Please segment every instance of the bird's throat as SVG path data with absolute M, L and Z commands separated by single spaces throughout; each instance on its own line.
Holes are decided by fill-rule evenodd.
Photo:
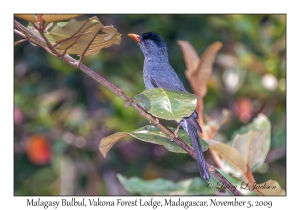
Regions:
M 152 51 L 144 54 L 145 58 L 145 62 L 150 63 L 148 62 L 153 62 L 160 63 L 165 62 L 169 63 L 167 51 L 166 49 L 160 49 L 158 50 Z

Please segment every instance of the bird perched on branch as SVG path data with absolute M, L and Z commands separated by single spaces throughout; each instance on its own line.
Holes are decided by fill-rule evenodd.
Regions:
M 145 57 L 143 69 L 143 73 L 144 81 L 146 89 L 159 88 L 164 88 L 173 91 L 186 91 L 182 83 L 178 77 L 176 73 L 169 63 L 166 44 L 163 41 L 160 35 L 154 32 L 148 32 L 141 35 L 131 34 L 127 34 L 133 39 L 138 42 L 139 46 Z M 196 109 L 189 117 L 185 117 L 180 121 L 179 126 L 182 126 L 186 133 L 187 133 L 191 140 L 196 157 L 201 177 L 206 180 L 210 180 L 210 175 L 208 169 L 199 140 L 199 137 L 197 131 L 202 132 L 201 128 L 198 122 L 198 115 Z M 177 135 L 177 131 L 175 134 Z

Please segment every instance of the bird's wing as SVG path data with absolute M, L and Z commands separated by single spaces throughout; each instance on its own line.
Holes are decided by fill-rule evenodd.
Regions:
M 185 90 L 180 80 L 172 68 L 172 72 L 169 71 L 170 75 L 166 74 L 162 74 L 162 72 L 160 71 L 158 71 L 151 75 L 150 80 L 150 82 L 154 88 L 164 88 L 173 91 L 185 91 Z

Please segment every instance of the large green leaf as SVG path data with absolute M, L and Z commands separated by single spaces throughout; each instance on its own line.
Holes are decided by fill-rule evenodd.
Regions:
M 164 132 L 160 131 L 156 126 L 152 125 L 147 125 L 149 126 L 146 126 L 131 132 L 128 134 L 140 140 L 151 143 L 162 145 L 168 150 L 172 152 L 181 153 L 186 153 L 186 151 L 184 150 L 174 142 L 171 141 Z M 180 129 L 178 132 L 178 136 L 187 144 L 191 146 L 191 144 L 189 136 L 184 131 Z M 208 149 L 208 144 L 200 138 L 200 143 L 202 147 L 202 150 L 205 151 Z M 169 128 L 170 130 L 175 131 L 175 128 Z
M 234 133 L 234 137 L 233 146 L 235 148 L 242 154 L 243 158 L 252 170 L 254 170 L 264 163 L 266 157 L 270 149 L 271 141 L 271 124 L 268 118 L 263 114 L 259 114 L 257 118 L 256 118 L 249 124 L 243 127 L 238 131 Z
M 186 153 L 186 151 L 184 150 L 174 142 L 173 142 L 168 138 L 166 134 L 160 131 L 156 126 L 152 125 L 148 125 L 134 131 L 126 133 L 124 132 L 119 132 L 106 137 L 101 140 L 100 143 L 99 148 L 101 153 L 105 156 L 113 145 L 124 137 L 128 135 L 130 135 L 133 137 L 145 142 L 161 145 L 165 147 L 168 150 L 172 152 L 179 153 Z M 187 144 L 191 146 L 191 144 L 190 140 L 188 136 L 183 130 L 179 130 L 178 132 L 178 136 Z M 202 150 L 205 151 L 208 149 L 208 144 L 200 138 L 200 143 L 202 147 Z M 168 128 L 173 131 L 176 129 L 174 128 Z
M 213 188 L 207 187 L 207 182 L 200 178 L 196 178 L 184 180 L 177 183 L 175 183 L 172 181 L 160 178 L 152 180 L 144 180 L 136 177 L 128 178 L 120 174 L 116 174 L 119 180 L 126 190 L 133 194 L 148 195 L 211 195 L 215 193 L 218 189 L 214 187 Z
M 240 153 L 240 157 L 246 165 L 248 165 L 252 172 L 264 163 L 266 157 L 270 149 L 271 139 L 271 124 L 268 118 L 264 114 L 259 114 L 257 118 L 255 118 L 252 122 L 245 126 L 242 126 L 239 130 L 234 132 L 233 136 L 233 140 L 229 141 L 229 144 L 232 144 L 232 147 Z M 241 177 L 243 173 L 235 166 L 228 162 L 224 158 L 224 163 L 228 171 L 233 174 L 237 177 Z
M 197 96 L 194 95 L 187 92 L 177 92 L 168 90 L 161 88 L 156 88 L 147 90 L 133 97 L 137 102 L 139 104 L 148 112 L 157 117 L 169 120 L 180 120 L 184 117 L 189 116 L 193 113 L 196 107 L 197 101 Z
M 264 141 L 265 141 L 266 132 L 264 131 L 249 130 L 247 133 L 239 135 L 240 134 L 236 135 L 232 146 L 239 151 L 242 156 L 242 157 L 246 164 L 248 164 L 250 168 L 252 168 L 258 164 L 260 164 L 264 162 L 265 158 L 265 145 Z

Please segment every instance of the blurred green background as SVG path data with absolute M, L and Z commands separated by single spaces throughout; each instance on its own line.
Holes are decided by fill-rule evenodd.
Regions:
M 100 139 L 116 132 L 135 130 L 149 123 L 137 114 L 132 108 L 126 109 L 122 100 L 117 97 L 79 70 L 66 64 L 58 58 L 54 57 L 41 48 L 33 46 L 26 41 L 14 47 L 14 195 L 124 195 L 129 194 L 121 185 L 116 177 L 117 172 L 127 177 L 137 176 L 144 179 L 165 178 L 176 182 L 188 178 L 199 176 L 196 163 L 189 155 L 170 153 L 162 146 L 145 143 L 131 138 L 123 139 L 115 145 L 104 159 L 98 149 Z M 221 41 L 223 46 L 216 59 L 212 75 L 208 83 L 208 91 L 204 101 L 206 119 L 220 120 L 223 107 L 231 111 L 231 119 L 216 137 L 223 141 L 231 140 L 233 132 L 250 121 L 260 113 L 264 113 L 271 121 L 272 129 L 272 137 L 271 149 L 266 159 L 266 163 L 253 174 L 258 183 L 272 179 L 278 181 L 282 188 L 286 189 L 286 15 L 97 15 L 103 25 L 113 25 L 122 35 L 122 43 L 103 50 L 95 56 L 84 57 L 83 63 L 120 88 L 128 95 L 132 96 L 143 91 L 144 87 L 142 76 L 143 56 L 137 43 L 126 35 L 130 33 L 140 34 L 149 31 L 155 31 L 161 34 L 168 48 L 170 62 L 188 91 L 192 92 L 184 73 L 186 66 L 177 40 L 189 40 L 200 55 L 213 41 Z M 205 156 L 209 163 L 215 164 L 208 151 Z M 21 40 L 19 36 L 15 34 L 15 40 Z M 17 20 L 26 25 L 26 21 Z

